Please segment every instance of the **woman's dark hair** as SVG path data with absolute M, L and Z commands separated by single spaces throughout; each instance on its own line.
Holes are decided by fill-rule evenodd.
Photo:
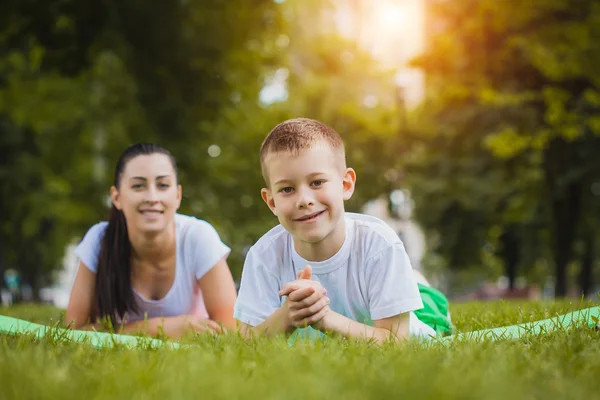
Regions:
M 117 209 L 113 204 L 110 209 L 108 225 L 102 239 L 98 260 L 95 288 L 97 302 L 96 307 L 97 316 L 102 319 L 108 318 L 116 329 L 117 318 L 124 320 L 127 311 L 137 311 L 134 295 L 131 283 L 131 245 L 128 234 L 126 220 L 123 212 Z M 158 145 L 146 143 L 138 143 L 130 146 L 122 153 L 116 165 L 114 176 L 114 186 L 119 190 L 121 177 L 128 162 L 141 155 L 163 154 L 169 157 L 177 178 L 178 173 L 175 159 L 169 151 Z

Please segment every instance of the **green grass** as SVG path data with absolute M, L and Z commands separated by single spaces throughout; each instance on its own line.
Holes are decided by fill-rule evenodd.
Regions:
M 424 347 L 412 342 L 396 347 L 333 339 L 313 344 L 300 343 L 290 349 L 284 339 L 260 340 L 248 345 L 235 335 L 218 337 L 200 336 L 194 339 L 198 347 L 175 350 L 135 350 L 115 349 L 97 350 L 81 344 L 62 344 L 52 340 L 37 341 L 30 338 L 0 336 L 0 398 L 79 399 L 121 398 L 125 399 L 168 398 L 288 398 L 293 399 L 336 398 L 469 399 L 596 398 L 600 390 L 600 332 L 592 329 L 576 329 L 522 340 L 491 343 L 454 343 L 450 348 L 439 345 Z M 460 332 L 532 321 L 591 306 L 580 302 L 495 302 L 451 305 L 453 320 Z M 1 314 L 52 325 L 61 319 L 62 312 L 49 307 L 24 306 L 0 309 Z

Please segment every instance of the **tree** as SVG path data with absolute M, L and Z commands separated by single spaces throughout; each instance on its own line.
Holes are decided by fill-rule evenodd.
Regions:
M 106 213 L 105 197 L 112 180 L 112 164 L 125 146 L 135 141 L 151 141 L 166 145 L 180 161 L 187 196 L 201 197 L 206 178 L 210 173 L 205 154 L 212 124 L 219 119 L 221 110 L 231 105 L 231 97 L 242 80 L 258 81 L 263 63 L 268 62 L 268 52 L 261 46 L 253 50 L 247 47 L 251 39 L 268 41 L 277 25 L 277 6 L 274 2 L 169 1 L 153 4 L 132 0 L 116 2 L 63 1 L 51 2 L 8 0 L 0 5 L 0 145 L 0 170 L 2 195 L 0 233 L 0 268 L 15 264 L 31 285 L 38 286 L 45 273 L 58 267 L 66 245 Z M 191 205 L 184 202 L 183 212 L 189 211 Z
M 474 221 L 459 221 L 466 215 L 451 211 L 451 204 L 460 198 L 455 188 L 440 182 L 440 177 L 431 174 L 435 153 L 449 166 L 459 167 L 457 179 L 485 177 L 487 182 L 475 179 L 466 187 L 476 206 L 467 209 L 471 215 L 484 215 L 477 225 L 480 231 L 489 231 L 490 227 L 500 226 L 504 243 L 508 244 L 516 223 L 521 236 L 531 234 L 529 226 L 538 227 L 533 236 L 542 239 L 546 230 L 553 238 L 544 244 L 533 246 L 534 258 L 545 256 L 544 248 L 550 249 L 555 266 L 556 296 L 564 296 L 567 290 L 566 271 L 582 215 L 591 215 L 589 210 L 582 210 L 582 185 L 587 176 L 598 171 L 598 162 L 581 149 L 596 148 L 598 141 L 597 106 L 598 80 L 594 73 L 600 62 L 597 54 L 600 8 L 594 1 L 503 2 L 466 0 L 461 2 L 432 1 L 430 26 L 437 32 L 432 32 L 428 51 L 416 62 L 427 73 L 431 98 L 427 115 L 438 124 L 427 138 L 422 163 L 430 169 L 427 176 L 440 186 L 440 190 L 430 193 L 416 186 L 422 197 L 435 193 L 446 205 L 435 211 L 424 199 L 421 214 L 431 212 L 426 225 L 439 231 L 442 212 L 450 212 L 458 226 L 466 227 Z M 443 143 L 453 143 L 467 150 L 458 154 L 453 147 L 433 149 Z M 476 248 L 491 237 L 477 233 Z M 469 163 L 488 165 L 486 169 L 466 169 Z M 476 250 L 467 259 L 477 264 Z M 484 204 L 485 193 L 493 194 Z M 490 193 L 488 183 L 497 188 Z M 515 251 L 503 251 L 507 255 Z

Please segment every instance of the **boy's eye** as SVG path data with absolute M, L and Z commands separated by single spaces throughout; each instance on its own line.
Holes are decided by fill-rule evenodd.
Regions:
M 312 185 L 317 187 L 322 185 L 324 182 L 324 180 L 317 180 L 312 182 Z
M 279 192 L 288 194 L 290 193 L 294 190 L 293 189 L 292 187 L 286 187 L 279 190 L 281 191 Z

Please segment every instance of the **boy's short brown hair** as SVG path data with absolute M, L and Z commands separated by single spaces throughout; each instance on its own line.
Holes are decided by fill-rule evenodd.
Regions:
M 319 143 L 326 143 L 331 149 L 341 159 L 343 169 L 346 169 L 344 143 L 338 132 L 320 121 L 308 118 L 295 118 L 284 121 L 271 130 L 263 142 L 261 147 L 260 154 L 261 170 L 266 183 L 269 184 L 265 163 L 268 153 L 289 152 L 293 154 L 297 154 L 302 150 L 308 149 Z

